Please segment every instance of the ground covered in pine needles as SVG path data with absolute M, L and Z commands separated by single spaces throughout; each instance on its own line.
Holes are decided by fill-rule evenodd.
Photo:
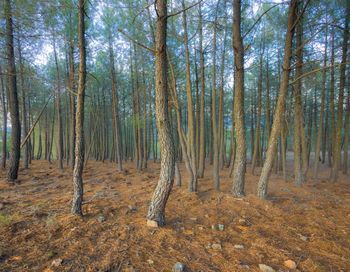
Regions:
M 70 203 L 72 191 L 71 170 L 67 168 L 62 171 L 44 161 L 34 161 L 30 170 L 20 170 L 19 184 L 9 186 L 5 181 L 5 172 L 0 172 L 0 271 L 170 271 L 176 262 L 184 263 L 191 271 L 259 271 L 259 264 L 265 264 L 279 271 L 289 271 L 284 262 L 289 259 L 296 263 L 298 271 L 350 271 L 350 179 L 342 175 L 338 183 L 332 184 L 327 181 L 328 170 L 322 170 L 318 180 L 309 179 L 308 183 L 301 188 L 294 187 L 291 181 L 286 183 L 277 175 L 271 176 L 269 201 L 261 201 L 255 195 L 258 177 L 247 173 L 246 199 L 235 199 L 230 194 L 231 181 L 226 168 L 221 174 L 222 192 L 216 192 L 212 189 L 210 168 L 206 170 L 206 177 L 199 180 L 199 194 L 187 193 L 185 167 L 181 166 L 183 186 L 173 190 L 166 209 L 167 227 L 159 229 L 151 229 L 146 226 L 145 214 L 159 173 L 159 164 L 150 163 L 149 168 L 141 172 L 136 172 L 132 163 L 125 164 L 124 173 L 118 173 L 112 163 L 90 162 L 84 172 L 85 192 L 84 217 L 80 219 L 70 215 Z

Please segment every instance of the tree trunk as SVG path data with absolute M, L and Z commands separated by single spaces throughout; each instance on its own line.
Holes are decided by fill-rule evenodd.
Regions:
M 76 132 L 75 155 L 75 163 L 73 171 L 73 192 L 72 209 L 72 213 L 76 215 L 82 216 L 83 188 L 83 180 L 82 176 L 84 163 L 84 106 L 85 94 L 86 72 L 86 60 L 85 37 L 85 0 L 78 0 L 78 35 L 80 58 L 77 97 L 76 122 Z
M 252 161 L 252 173 L 254 176 L 255 172 L 255 168 L 257 164 L 259 165 L 261 160 L 260 155 L 260 150 L 261 146 L 260 142 L 260 123 L 261 119 L 262 103 L 262 76 L 263 70 L 262 72 L 263 58 L 263 52 L 261 52 L 260 59 L 260 71 L 258 83 L 258 109 L 256 125 L 255 138 L 254 145 L 254 149 Z
M 110 32 L 109 39 L 109 52 L 111 75 L 111 80 L 112 84 L 111 88 L 112 92 L 112 110 L 114 126 L 114 144 L 116 152 L 117 168 L 118 171 L 122 171 L 121 145 L 120 132 L 119 108 L 119 102 L 116 84 L 115 68 L 114 59 L 114 55 L 112 41 L 111 33 Z
M 205 164 L 205 144 L 206 146 L 205 139 L 205 71 L 203 45 L 203 35 L 202 12 L 201 5 L 200 3 L 199 10 L 199 36 L 200 42 L 199 40 L 200 66 L 200 80 L 201 84 L 200 103 L 200 122 L 199 126 L 200 132 L 199 130 L 200 135 L 199 146 L 200 150 L 199 151 L 199 162 L 198 177 L 203 178 L 204 174 Z
M 19 107 L 17 91 L 16 72 L 15 62 L 14 47 L 13 26 L 11 0 L 6 0 L 4 7 L 4 11 L 6 19 L 6 49 L 8 66 L 7 69 L 7 79 L 8 101 L 12 131 L 11 132 L 11 141 L 10 158 L 8 171 L 7 176 L 7 180 L 10 182 L 14 182 L 16 179 L 17 181 L 20 156 L 20 144 L 21 130 L 19 114 Z
M 290 61 L 292 53 L 292 42 L 294 31 L 294 26 L 296 19 L 296 12 L 297 8 L 298 0 L 292 0 L 289 5 L 288 18 L 288 25 L 285 42 L 283 67 L 282 78 L 280 84 L 280 88 L 272 127 L 268 146 L 266 154 L 266 158 L 261 174 L 259 181 L 258 188 L 258 196 L 263 199 L 265 199 L 267 195 L 268 183 L 269 176 L 272 168 L 276 153 L 276 149 L 279 136 L 280 136 L 281 126 L 283 119 L 285 108 L 285 103 L 287 92 L 289 80 L 290 65 Z
M 53 42 L 54 56 L 56 71 L 56 81 L 57 79 L 56 86 L 56 100 L 55 98 L 56 104 L 57 117 L 58 135 L 58 148 L 57 152 L 58 160 L 58 165 L 59 169 L 63 169 L 63 132 L 61 106 L 61 93 L 60 95 L 61 90 L 60 73 L 58 63 L 56 47 L 55 34 L 53 34 Z
M 243 42 L 241 34 L 241 0 L 234 0 L 233 5 L 233 43 L 234 55 L 235 71 L 234 78 L 235 82 L 234 99 L 234 117 L 236 136 L 237 141 L 236 146 L 236 156 L 234 164 L 232 194 L 236 197 L 240 197 L 244 196 L 245 175 L 246 165 L 246 147 L 245 136 L 244 113 L 244 53 Z
M 316 179 L 318 176 L 319 165 L 320 157 L 321 145 L 323 133 L 323 122 L 324 122 L 323 118 L 325 105 L 326 85 L 326 76 L 327 56 L 327 45 L 328 31 L 328 27 L 327 29 L 326 27 L 324 56 L 323 65 L 324 68 L 322 74 L 322 86 L 321 101 L 320 112 L 317 139 L 315 151 L 314 168 L 313 177 Z
M 7 150 L 7 106 L 5 92 L 5 87 L 2 74 L 2 70 L 0 66 L 0 74 L 1 99 L 1 103 L 3 116 L 3 120 L 2 139 L 2 154 L 1 158 L 2 158 L 1 164 L 1 168 L 4 169 L 6 168 Z
M 342 52 L 342 57 L 340 69 L 339 95 L 338 98 L 338 111 L 336 131 L 335 135 L 336 137 L 334 143 L 335 147 L 334 148 L 334 154 L 333 158 L 334 162 L 332 166 L 331 177 L 331 181 L 333 182 L 337 181 L 338 177 L 338 172 L 341 164 L 340 160 L 341 156 L 341 142 L 342 138 L 343 118 L 343 102 L 344 98 L 345 78 L 346 66 L 348 45 L 349 35 L 348 29 L 349 31 L 350 9 L 350 3 L 348 0 L 347 2 L 344 31 L 343 37 Z
M 167 5 L 166 0 L 159 0 L 155 3 L 155 7 L 157 16 L 156 39 L 155 83 L 156 85 L 155 91 L 156 103 L 156 113 L 157 125 L 161 154 L 161 166 L 159 179 L 150 204 L 147 217 L 149 225 L 158 226 L 163 226 L 165 223 L 165 207 L 173 185 L 175 161 L 175 155 L 168 111 L 168 97 L 167 74 L 166 37 L 167 19 Z
M 186 11 L 183 11 L 183 17 L 184 39 L 185 52 L 186 66 L 186 87 L 187 103 L 187 107 L 188 115 L 187 113 L 188 123 L 188 135 L 187 139 L 188 143 L 188 148 L 191 167 L 193 172 L 193 176 L 189 183 L 189 192 L 197 192 L 197 171 L 196 167 L 197 163 L 196 163 L 195 138 L 194 113 L 193 108 L 192 95 L 192 91 L 191 74 L 190 69 L 189 48 L 188 41 L 187 24 Z M 182 5 L 183 9 L 185 9 L 185 4 L 183 0 Z

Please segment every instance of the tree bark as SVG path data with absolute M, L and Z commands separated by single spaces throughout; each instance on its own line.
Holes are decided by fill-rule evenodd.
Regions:
M 120 130 L 119 109 L 119 102 L 116 84 L 115 68 L 114 59 L 114 54 L 113 50 L 111 33 L 110 32 L 109 39 L 109 50 L 110 66 L 111 80 L 112 84 L 111 88 L 112 92 L 112 110 L 114 125 L 114 144 L 116 151 L 117 169 L 118 171 L 122 171 L 122 166 L 121 147 Z
M 73 214 L 81 216 L 83 215 L 82 211 L 83 193 L 83 180 L 82 176 L 84 164 L 84 109 L 86 74 L 86 59 L 85 36 L 85 8 L 86 0 L 78 0 L 78 35 L 80 58 L 77 97 L 76 122 L 76 132 L 75 155 L 75 163 L 73 171 L 73 189 L 72 212 Z
M 320 157 L 321 145 L 323 133 L 323 127 L 324 117 L 323 119 L 325 105 L 326 85 L 326 69 L 323 69 L 322 76 L 322 86 L 321 101 L 320 112 L 317 139 L 315 151 L 314 168 L 313 177 L 316 179 L 318 176 L 319 165 Z M 323 67 L 325 68 L 327 65 L 327 50 L 328 28 L 326 28 L 325 39 L 325 45 L 324 54 Z
M 10 157 L 9 166 L 7 174 L 7 181 L 12 182 L 17 181 L 20 156 L 20 146 L 21 130 L 19 112 L 19 107 L 17 89 L 17 83 L 15 62 L 14 47 L 13 26 L 11 0 L 6 0 L 4 7 L 4 11 L 6 19 L 6 39 L 7 67 L 7 79 L 8 101 L 12 131 L 11 132 L 11 142 Z
M 346 13 L 343 38 L 342 51 L 342 57 L 340 69 L 339 95 L 338 98 L 338 109 L 337 124 L 335 129 L 336 133 L 335 134 L 334 149 L 334 153 L 333 160 L 334 162 L 332 166 L 331 177 L 331 181 L 333 182 L 337 181 L 338 177 L 338 173 L 341 163 L 341 142 L 342 138 L 343 118 L 343 102 L 344 98 L 345 78 L 346 66 L 348 46 L 349 34 L 348 29 L 349 31 L 350 9 L 350 2 L 347 1 Z
M 156 53 L 155 70 L 156 96 L 156 116 L 158 133 L 161 155 L 161 166 L 159 179 L 150 204 L 147 217 L 149 225 L 158 226 L 163 226 L 165 223 L 165 207 L 173 185 L 174 176 L 175 158 L 174 147 L 170 124 L 168 109 L 168 97 L 167 74 L 166 32 L 167 26 L 167 4 L 166 0 L 159 0 L 155 2 L 156 15 L 157 13 L 156 38 Z
M 297 8 L 298 0 L 292 0 L 289 5 L 288 18 L 288 26 L 285 41 L 285 45 L 284 50 L 285 54 L 282 69 L 282 78 L 280 84 L 280 88 L 272 127 L 268 146 L 266 154 L 266 158 L 260 177 L 258 185 L 258 196 L 263 199 L 265 199 L 267 195 L 268 183 L 269 175 L 270 175 L 276 153 L 277 142 L 280 135 L 281 127 L 282 122 L 285 109 L 285 103 L 287 92 L 289 80 L 290 66 L 290 61 L 292 53 L 292 42 L 294 31 L 294 26 L 296 19 L 296 12 Z
M 2 139 L 2 154 L 1 159 L 2 157 L 1 164 L 1 168 L 4 169 L 6 168 L 7 150 L 7 105 L 5 93 L 5 86 L 2 75 L 0 75 L 1 99 L 2 110 L 3 116 L 3 120 Z M 0 74 L 2 74 L 2 70 L 0 66 Z
M 244 196 L 245 175 L 246 165 L 246 147 L 245 136 L 244 113 L 244 53 L 243 42 L 241 34 L 241 0 L 234 0 L 233 5 L 233 44 L 234 54 L 235 72 L 234 108 L 234 117 L 236 136 L 237 141 L 236 144 L 236 155 L 234 164 L 232 194 L 236 197 L 240 197 Z
M 196 156 L 195 143 L 195 133 L 194 116 L 192 96 L 192 90 L 191 74 L 190 67 L 189 50 L 188 39 L 187 26 L 187 22 L 186 11 L 183 11 L 183 17 L 184 39 L 185 52 L 186 66 L 186 85 L 187 105 L 187 109 L 188 115 L 187 113 L 188 123 L 188 134 L 187 139 L 188 143 L 188 147 L 190 162 L 193 173 L 192 179 L 189 182 L 189 192 L 197 192 L 197 171 L 196 164 L 197 166 L 196 160 L 197 160 Z M 185 5 L 184 0 L 182 0 L 182 6 L 185 10 Z
M 203 178 L 204 174 L 205 164 L 205 148 L 206 144 L 205 139 L 205 67 L 204 63 L 203 40 L 203 22 L 201 5 L 200 3 L 199 10 L 199 36 L 200 70 L 200 80 L 201 84 L 200 103 L 200 122 L 199 126 L 200 132 L 199 130 L 200 135 L 199 146 L 200 150 L 199 151 L 199 160 L 198 177 Z

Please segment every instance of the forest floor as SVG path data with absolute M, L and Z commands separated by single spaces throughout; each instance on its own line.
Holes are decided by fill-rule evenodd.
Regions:
M 222 192 L 216 192 L 212 188 L 210 167 L 206 169 L 206 177 L 199 180 L 199 193 L 188 193 L 186 169 L 181 165 L 183 187 L 174 187 L 166 209 L 167 224 L 165 228 L 154 229 L 147 227 L 145 217 L 150 199 L 157 180 L 160 164 L 149 163 L 149 168 L 138 173 L 132 163 L 126 163 L 124 173 L 117 173 L 114 164 L 90 161 L 84 173 L 85 192 L 84 217 L 80 219 L 70 215 L 70 205 L 72 194 L 71 169 L 59 171 L 56 164 L 49 165 L 46 161 L 34 161 L 29 170 L 20 169 L 19 184 L 9 186 L 4 180 L 5 173 L 0 171 L 0 271 L 170 271 L 176 262 L 184 263 L 191 271 L 259 271 L 259 264 L 266 264 L 279 271 L 289 271 L 284 262 L 290 259 L 297 263 L 297 271 L 350 271 L 350 178 L 342 175 L 339 182 L 332 184 L 327 181 L 328 169 L 321 169 L 319 180 L 310 179 L 302 188 L 296 188 L 291 181 L 285 183 L 280 176 L 272 175 L 270 180 L 269 197 L 268 201 L 261 201 L 255 195 L 259 175 L 251 176 L 249 166 L 246 178 L 246 198 L 237 200 L 230 195 L 231 180 L 226 169 L 221 172 L 221 182 Z

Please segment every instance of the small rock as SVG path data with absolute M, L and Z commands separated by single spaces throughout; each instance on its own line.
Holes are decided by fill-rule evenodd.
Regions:
M 195 217 L 190 218 L 191 221 L 197 221 L 197 218 Z
M 267 265 L 263 264 L 259 264 L 259 269 L 263 272 L 275 272 L 275 270 L 271 267 Z
M 147 220 L 147 226 L 149 227 L 158 228 L 159 226 L 157 221 L 151 220 Z
M 100 214 L 97 219 L 99 223 L 100 222 L 101 223 L 106 221 L 106 217 L 102 214 Z
M 244 269 L 245 269 L 249 270 L 250 268 L 250 266 L 245 264 L 246 265 L 239 265 L 239 268 Z
M 290 269 L 296 269 L 297 265 L 296 264 L 293 260 L 286 260 L 284 263 L 285 266 Z
M 222 250 L 222 248 L 221 244 L 217 243 L 213 243 L 215 244 L 212 244 L 211 248 L 212 246 L 212 249 L 217 250 Z
M 298 234 L 301 240 L 305 241 L 305 242 L 309 240 L 310 239 L 306 236 L 299 234 Z
M 57 267 L 60 266 L 62 263 L 62 259 L 58 258 L 58 259 L 53 260 L 51 264 L 53 264 L 51 265 Z
M 217 224 L 218 230 L 223 231 L 224 231 L 225 227 L 223 224 L 219 224 L 218 225 Z
M 205 247 L 206 249 L 210 249 L 211 248 L 211 244 L 209 242 Z
M 177 262 L 174 266 L 172 270 L 172 272 L 185 272 L 185 265 L 179 262 Z
M 238 244 L 237 244 L 233 246 L 235 247 L 233 248 L 238 249 L 244 249 L 244 245 Z
M 153 265 L 154 263 L 154 261 L 150 259 L 147 260 L 148 264 Z
M 137 210 L 138 209 L 134 206 L 130 205 L 128 206 L 129 212 L 136 212 Z
M 204 230 L 203 226 L 199 226 L 198 229 L 200 230 Z

